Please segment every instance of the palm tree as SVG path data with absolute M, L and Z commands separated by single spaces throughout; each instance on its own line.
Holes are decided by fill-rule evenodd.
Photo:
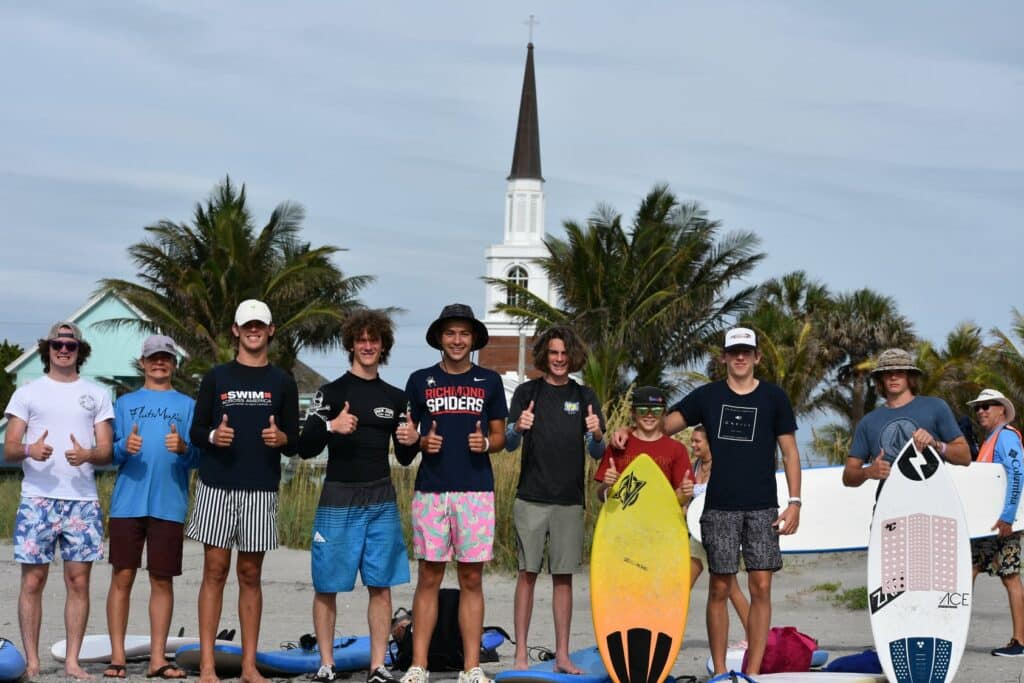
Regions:
M 992 349 L 985 346 L 980 327 L 970 322 L 961 322 L 947 335 L 945 348 L 937 348 L 928 342 L 920 342 L 917 347 L 917 363 L 923 372 L 920 390 L 921 394 L 937 396 L 944 399 L 959 417 L 967 413 L 966 402 L 976 397 L 984 387 L 998 387 L 1003 383 L 994 365 L 995 355 Z
M 351 310 L 361 305 L 356 294 L 374 279 L 370 276 L 345 276 L 329 259 L 341 249 L 331 246 L 314 247 L 298 238 L 305 213 L 300 205 L 287 201 L 277 206 L 262 229 L 257 229 L 246 203 L 245 185 L 237 189 L 228 178 L 216 187 L 205 204 L 197 203 L 191 225 L 164 220 L 144 228 L 150 237 L 129 247 L 128 254 L 138 268 L 138 282 L 115 279 L 101 279 L 97 291 L 115 293 L 138 309 L 148 320 L 129 318 L 105 321 L 112 326 L 130 325 L 147 332 L 160 331 L 173 337 L 190 355 L 179 375 L 195 379 L 215 364 L 232 359 L 236 351 L 230 329 L 238 302 L 251 297 L 265 301 L 272 309 L 277 330 L 270 350 L 273 361 L 290 371 L 301 349 L 326 350 L 340 346 L 339 324 Z
M 540 331 L 555 323 L 573 324 L 592 349 L 583 377 L 603 401 L 623 392 L 631 370 L 637 384 L 663 385 L 667 368 L 691 363 L 703 356 L 707 343 L 722 330 L 726 320 L 747 310 L 753 287 L 734 287 L 764 256 L 756 251 L 759 241 L 752 232 L 737 232 L 720 236 L 720 223 L 709 219 L 705 210 L 695 203 L 681 203 L 666 185 L 656 185 L 643 199 L 629 227 L 624 227 L 622 215 L 610 207 L 600 204 L 584 225 L 571 220 L 564 223 L 566 239 L 549 237 L 544 241 L 549 254 L 539 261 L 558 296 L 559 305 L 549 304 L 512 280 L 486 279 L 512 295 L 513 305 L 502 303 L 496 308 L 522 323 L 535 324 Z
M 827 288 L 819 282 L 810 279 L 804 271 L 799 270 L 766 281 L 758 288 L 754 305 L 750 313 L 741 319 L 741 323 L 754 329 L 758 336 L 758 344 L 762 357 L 757 369 L 757 375 L 780 386 L 788 395 L 797 416 L 805 415 L 819 408 L 814 396 L 828 370 L 828 356 L 822 343 L 819 320 L 833 304 Z
M 1024 345 L 1024 315 L 1014 307 L 1011 312 L 1012 318 L 1010 329 L 1012 336 L 996 328 L 991 332 L 997 339 L 992 348 L 994 353 L 992 364 L 1002 381 L 994 383 L 1018 408 L 1017 426 L 1024 425 L 1024 365 L 1024 353 L 1019 345 L 1014 341 L 1014 337 Z
M 838 296 L 822 317 L 821 335 L 830 368 L 835 374 L 835 381 L 817 397 L 819 404 L 841 416 L 851 433 L 864 415 L 875 407 L 878 398 L 869 377 L 876 358 L 881 351 L 894 347 L 909 348 L 916 342 L 911 321 L 898 312 L 896 303 L 892 298 L 865 288 Z

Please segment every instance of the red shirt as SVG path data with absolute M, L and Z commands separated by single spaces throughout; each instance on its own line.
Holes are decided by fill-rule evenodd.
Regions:
M 687 449 L 682 443 L 664 435 L 655 441 L 644 441 L 634 436 L 629 437 L 624 450 L 615 449 L 609 445 L 605 452 L 595 474 L 595 481 L 603 482 L 605 473 L 613 459 L 616 468 L 620 473 L 637 457 L 642 454 L 649 455 L 660 468 L 674 489 L 678 489 L 684 479 L 692 476 L 690 461 Z

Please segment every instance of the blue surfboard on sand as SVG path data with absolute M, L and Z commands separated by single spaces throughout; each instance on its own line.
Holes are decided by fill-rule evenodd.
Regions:
M 583 673 L 578 675 L 553 672 L 554 660 L 537 663 L 526 670 L 519 671 L 513 670 L 502 671 L 494 676 L 495 682 L 508 683 L 606 683 L 611 680 L 606 670 L 599 651 L 596 647 L 590 647 L 573 652 L 569 655 L 573 662 Z
M 256 653 L 257 667 L 264 676 L 291 676 L 316 672 L 320 665 L 320 652 L 317 645 L 310 649 L 295 647 Z M 342 672 L 367 670 L 371 664 L 370 636 L 349 636 L 335 638 L 333 655 L 336 670 Z M 217 674 L 224 677 L 238 677 L 241 672 L 241 646 L 232 644 L 219 644 L 214 647 L 215 664 Z M 199 645 L 187 645 L 178 650 L 175 657 L 176 665 L 187 671 L 199 671 Z M 486 649 L 494 649 L 504 642 L 504 636 L 495 631 L 484 631 L 481 645 Z M 385 660 L 390 665 L 390 653 Z
M 24 673 L 26 668 L 26 664 L 22 655 L 15 645 L 10 641 L 0 637 L 0 681 L 12 681 L 20 679 Z

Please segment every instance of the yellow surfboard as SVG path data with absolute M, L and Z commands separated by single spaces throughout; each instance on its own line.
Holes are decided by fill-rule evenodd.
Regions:
M 598 518 L 593 537 L 590 576 L 592 614 L 597 645 L 608 672 L 616 683 L 660 683 L 670 672 L 682 643 L 687 618 L 690 578 L 689 542 L 684 515 L 673 490 L 658 465 L 647 454 L 641 454 L 625 469 L 611 489 Z

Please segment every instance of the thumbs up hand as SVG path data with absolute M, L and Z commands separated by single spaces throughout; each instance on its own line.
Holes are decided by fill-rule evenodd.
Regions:
M 476 423 L 475 431 L 470 433 L 468 437 L 468 444 L 471 452 L 482 453 L 486 453 L 489 449 L 489 439 L 483 434 L 481 421 L 479 419 Z
M 694 486 L 695 483 L 691 473 L 688 469 L 685 473 L 679 488 L 677 490 L 677 497 L 681 496 L 680 500 L 684 500 L 693 496 Z
M 614 458 L 609 458 L 609 466 L 605 472 L 603 480 L 605 484 L 611 485 L 615 483 L 619 477 L 619 473 L 616 467 Z
M 82 447 L 72 433 L 70 437 L 72 448 L 65 451 L 65 456 L 69 464 L 76 467 L 89 462 L 92 454 L 92 449 Z
M 430 454 L 435 454 L 440 452 L 444 438 L 436 432 L 436 420 L 431 423 L 431 429 L 421 442 L 421 450 Z
M 330 431 L 345 435 L 352 434 L 356 429 L 358 425 L 358 417 L 350 412 L 349 402 L 346 401 L 342 410 L 329 424 Z
M 165 448 L 170 452 L 180 455 L 184 455 L 187 451 L 187 444 L 178 432 L 177 427 L 175 422 L 171 422 L 169 432 L 165 437 Z
M 522 433 L 532 428 L 534 420 L 534 402 L 532 399 L 527 407 L 527 408 L 522 411 L 516 422 L 515 429 L 517 432 Z
M 271 448 L 281 448 L 287 444 L 287 435 L 277 427 L 274 415 L 270 415 L 268 427 L 262 430 L 261 434 L 264 444 Z
M 53 446 L 44 442 L 48 435 L 48 430 L 44 430 L 43 434 L 34 442 L 28 445 L 27 452 L 29 458 L 38 461 L 45 461 L 53 454 Z
M 125 447 L 126 452 L 131 455 L 137 455 L 141 450 L 143 444 L 143 440 L 139 432 L 139 428 L 137 423 L 133 423 L 132 431 L 128 436 L 126 440 Z
M 587 409 L 587 414 L 585 421 L 586 430 L 591 433 L 596 441 L 600 441 L 603 437 L 600 424 L 600 418 L 594 411 L 592 405 L 588 404 Z
M 400 420 L 396 430 L 397 441 L 404 446 L 412 446 L 416 444 L 420 437 L 417 429 L 412 419 L 411 412 L 407 410 L 405 416 L 405 420 Z
M 214 431 L 213 436 L 210 440 L 212 444 L 218 447 L 229 447 L 233 441 L 234 431 L 228 424 L 228 416 L 224 414 L 220 423 Z

